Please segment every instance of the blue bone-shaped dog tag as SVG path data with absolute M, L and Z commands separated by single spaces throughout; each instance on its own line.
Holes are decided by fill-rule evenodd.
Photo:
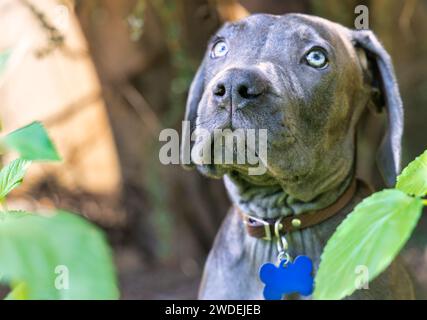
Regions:
M 313 278 L 311 274 L 312 273 L 313 265 L 311 259 L 306 256 L 299 256 L 292 262 L 286 262 L 285 260 L 281 260 L 279 266 L 277 266 L 271 263 L 266 263 L 261 266 L 259 274 L 261 281 L 266 285 L 263 292 L 265 300 L 280 300 L 284 294 L 299 293 L 302 295 L 307 296 L 311 294 L 313 290 Z

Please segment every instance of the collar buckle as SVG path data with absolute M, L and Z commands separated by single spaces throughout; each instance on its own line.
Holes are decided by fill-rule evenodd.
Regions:
M 246 215 L 248 214 L 243 214 L 244 216 L 244 224 L 251 227 L 258 227 L 263 226 L 264 230 L 264 235 L 265 235 L 262 239 L 270 241 L 273 239 L 272 234 L 270 227 L 270 223 L 266 221 L 263 219 L 252 216 Z

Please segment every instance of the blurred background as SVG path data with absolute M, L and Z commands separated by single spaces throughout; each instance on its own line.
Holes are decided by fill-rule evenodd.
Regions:
M 162 166 L 158 158 L 158 135 L 162 128 L 181 128 L 188 88 L 204 52 L 207 41 L 223 22 L 242 18 L 250 13 L 261 12 L 280 14 L 295 12 L 314 14 L 353 27 L 356 5 L 364 3 L 370 10 L 370 25 L 393 58 L 406 110 L 406 124 L 404 142 L 404 165 L 427 148 L 427 0 L 373 0 L 367 1 L 337 0 L 123 0 L 0 0 L 0 70 L 0 117 L 4 134 L 38 119 L 45 124 L 64 159 L 60 165 L 37 164 L 33 166 L 22 188 L 17 190 L 10 199 L 9 207 L 31 210 L 40 210 L 58 207 L 78 212 L 104 229 L 113 248 L 122 299 L 195 299 L 204 262 L 218 228 L 230 205 L 221 181 L 208 180 L 197 173 L 185 171 L 178 166 Z M 427 220 L 425 216 L 404 251 L 404 258 L 414 273 L 419 298 L 427 298 Z

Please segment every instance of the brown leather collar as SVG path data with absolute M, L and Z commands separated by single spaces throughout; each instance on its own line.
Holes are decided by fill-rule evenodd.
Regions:
M 272 240 L 275 235 L 284 235 L 290 232 L 307 228 L 320 223 L 330 218 L 341 211 L 351 200 L 356 192 L 357 181 L 355 178 L 347 189 L 337 201 L 328 207 L 317 211 L 308 212 L 297 216 L 290 216 L 267 219 L 262 219 L 251 216 L 243 212 L 236 206 L 235 206 L 242 218 L 247 230 L 248 234 L 253 237 L 268 240 Z

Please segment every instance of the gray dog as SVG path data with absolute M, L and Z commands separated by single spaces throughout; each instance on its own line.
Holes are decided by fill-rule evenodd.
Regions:
M 211 177 L 223 178 L 234 205 L 222 225 L 206 264 L 199 295 L 200 299 L 261 299 L 263 295 L 263 284 L 258 277 L 259 268 L 264 262 L 276 262 L 278 252 L 274 238 L 263 235 L 263 240 L 248 232 L 260 229 L 255 225 L 261 221 L 261 227 L 284 217 L 294 217 L 285 235 L 291 256 L 305 255 L 313 259 L 315 275 L 324 246 L 342 220 L 370 192 L 365 183 L 354 183 L 357 172 L 356 134 L 359 121 L 366 110 L 385 110 L 388 126 L 378 152 L 377 163 L 386 185 L 393 185 L 399 169 L 403 115 L 402 104 L 390 58 L 373 33 L 369 31 L 355 31 L 321 18 L 299 14 L 289 14 L 281 16 L 258 14 L 237 22 L 225 24 L 211 40 L 206 54 L 191 87 L 187 104 L 186 118 L 191 124 L 191 133 L 198 127 L 211 131 L 219 128 L 268 129 L 266 174 L 258 176 L 247 175 L 249 165 L 196 165 L 199 171 Z M 412 283 L 403 266 L 397 260 L 366 289 L 356 290 L 351 299 L 400 299 L 413 298 Z M 193 148 L 199 142 L 185 139 L 182 150 Z M 307 221 L 302 218 L 310 212 L 315 221 Z M 307 298 L 294 293 L 288 298 L 303 299 Z M 332 273 L 330 281 L 339 281 Z M 349 191 L 354 184 L 353 192 Z

